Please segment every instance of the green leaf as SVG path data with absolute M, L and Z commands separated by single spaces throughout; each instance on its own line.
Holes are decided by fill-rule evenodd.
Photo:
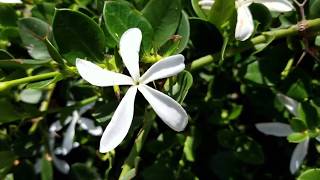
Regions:
M 182 11 L 182 14 L 179 26 L 176 34 L 180 36 L 182 38 L 179 40 L 179 44 L 177 50 L 176 49 L 175 54 L 178 54 L 182 52 L 186 47 L 189 41 L 190 33 L 190 25 L 187 13 L 184 11 Z
M 303 132 L 302 133 L 298 132 L 293 132 L 295 133 L 291 133 L 287 138 L 289 142 L 295 143 L 299 143 L 306 140 L 308 138 L 308 134 Z
M 320 47 L 320 35 L 318 35 L 317 37 L 316 35 L 315 41 L 315 45 L 319 47 Z
M 185 141 L 183 151 L 187 160 L 191 162 L 194 162 L 195 161 L 194 148 L 194 138 L 191 136 L 187 136 L 187 137 Z
M 231 25 L 231 21 L 236 11 L 235 8 L 235 1 L 233 0 L 216 0 L 211 9 L 210 12 L 208 20 L 216 26 L 221 32 L 229 25 L 229 26 Z
M 47 154 L 43 154 L 43 156 L 41 160 L 41 179 L 44 180 L 52 180 L 53 178 L 53 174 L 52 161 L 49 161 L 46 155 Z
M 193 9 L 198 17 L 203 19 L 207 19 L 207 16 L 206 15 L 200 7 L 198 3 L 200 1 L 198 0 L 191 0 L 192 5 Z
M 166 81 L 165 88 L 171 95 L 176 100 L 180 103 L 182 103 L 186 96 L 193 83 L 193 79 L 192 74 L 185 70 L 178 74 L 177 79 L 175 84 L 170 84 L 172 81 L 172 79 L 170 78 Z
M 301 105 L 299 106 L 298 107 L 299 118 L 304 121 L 305 121 L 308 126 L 308 130 L 309 129 L 317 128 L 320 124 L 320 118 L 319 114 L 317 110 L 317 106 L 311 101 L 312 102 L 301 102 Z
M 53 60 L 57 62 L 60 65 L 64 65 L 64 61 L 62 57 L 58 51 L 53 45 L 46 37 L 44 41 L 47 48 L 48 52 Z
M 297 132 L 301 132 L 307 130 L 307 125 L 305 121 L 300 119 L 296 117 L 293 118 L 289 120 L 291 126 L 293 130 Z
M 309 16 L 311 19 L 318 18 L 320 17 L 320 0 L 310 0 L 309 7 Z
M 27 86 L 28 89 L 42 89 L 48 87 L 50 84 L 55 83 L 63 79 L 61 75 L 59 75 L 52 79 L 40 81 L 39 82 L 29 83 Z
M 304 80 L 299 79 L 297 80 L 293 83 L 290 86 L 286 94 L 291 97 L 300 101 L 304 101 L 305 99 L 309 97 L 308 91 L 307 90 L 306 85 L 309 85 L 304 83 L 306 82 L 302 81 Z
M 20 96 L 21 100 L 26 103 L 35 104 L 39 103 L 41 99 L 42 95 L 42 91 L 34 89 L 25 89 L 21 91 Z
M 1 124 L 14 121 L 19 119 L 21 118 L 20 115 L 19 111 L 16 110 L 15 106 L 6 99 L 5 98 L 1 98 L 0 101 L 0 115 L 1 113 L 0 120 L 0 124 Z
M 0 25 L 3 26 L 16 26 L 17 16 L 15 12 L 15 10 L 12 6 L 4 5 L 1 4 L 0 9 Z
M 16 158 L 15 154 L 11 151 L 0 151 L 0 160 L 1 158 L 0 165 L 0 169 L 7 167 L 8 167 L 12 166 L 14 161 Z
M 47 23 L 42 21 L 42 20 L 30 17 L 31 18 L 26 18 L 20 19 L 18 23 L 20 36 L 23 42 L 23 43 L 28 50 L 28 53 L 35 59 L 46 59 L 50 58 L 50 56 L 44 43 L 45 38 L 50 38 L 51 36 L 51 28 Z
M 134 169 L 129 170 L 125 175 L 120 177 L 119 180 L 129 180 L 133 179 L 136 175 L 136 173 L 137 173 L 135 168 L 132 168 Z
M 28 69 L 26 68 L 32 67 L 38 65 L 46 64 L 50 62 L 50 59 L 41 60 L 27 59 L 6 59 L 4 60 L 0 60 L 0 68 L 19 68 Z
M 0 60 L 13 59 L 15 58 L 8 52 L 2 49 L 0 49 Z
M 142 31 L 142 49 L 146 52 L 150 52 L 152 45 L 153 30 L 151 25 L 146 18 L 142 16 L 142 14 L 135 9 L 128 3 L 124 1 L 106 1 L 103 14 L 104 19 L 107 29 L 113 38 L 118 42 L 119 42 L 121 36 L 124 32 L 130 28 L 137 27 Z
M 175 33 L 179 24 L 181 8 L 181 5 L 180 0 L 150 0 L 143 10 L 142 11 L 143 14 L 151 24 L 154 31 L 153 37 L 154 45 L 157 48 L 161 47 L 165 42 L 169 40 L 171 36 Z
M 301 174 L 298 178 L 298 180 L 319 180 L 320 178 L 320 169 L 310 169 L 308 170 L 307 170 L 302 173 Z
M 74 63 L 76 58 L 86 58 L 92 61 L 100 61 L 104 59 L 105 43 L 105 37 L 103 32 L 100 28 L 96 22 L 86 15 L 79 12 L 69 10 L 65 9 L 56 10 L 53 22 L 53 32 L 54 38 L 58 46 L 61 53 L 70 63 Z
M 31 13 L 32 11 L 32 16 L 40 19 L 48 23 L 48 24 L 52 24 L 53 16 L 54 18 L 55 7 L 55 3 L 47 2 L 42 1 L 42 2 L 37 4 L 32 8 Z

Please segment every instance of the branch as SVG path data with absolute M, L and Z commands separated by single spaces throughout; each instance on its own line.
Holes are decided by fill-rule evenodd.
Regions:
M 231 57 L 237 53 L 238 53 L 251 49 L 256 45 L 258 44 L 265 43 L 268 41 L 268 37 L 274 37 L 274 40 L 283 38 L 285 37 L 298 35 L 300 31 L 299 24 L 298 22 L 298 24 L 288 27 L 290 28 L 284 29 L 275 30 L 264 32 L 260 35 L 253 38 L 249 41 L 246 43 L 244 43 L 243 47 L 238 48 L 234 49 L 228 49 L 225 54 L 226 54 L 226 57 Z M 215 54 L 211 55 L 208 55 L 200 58 L 193 61 L 189 67 L 189 70 L 192 71 L 196 70 L 205 66 L 211 63 L 220 57 L 219 54 Z M 307 20 L 305 21 L 307 30 L 316 31 L 320 29 L 320 18 L 319 18 L 311 20 Z

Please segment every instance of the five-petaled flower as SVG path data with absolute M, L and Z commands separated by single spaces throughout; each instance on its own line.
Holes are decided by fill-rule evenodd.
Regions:
M 291 127 L 290 125 L 284 123 L 276 122 L 272 122 L 270 123 L 258 123 L 256 124 L 256 128 L 261 132 L 267 135 L 271 135 L 279 137 L 286 137 L 292 133 L 294 132 Z M 309 143 L 309 138 L 306 138 L 305 140 L 297 144 L 295 148 L 291 157 L 290 164 L 290 172 L 293 174 L 298 170 L 301 165 L 307 154 Z M 299 102 L 298 102 L 293 99 L 289 97 L 279 93 L 277 96 L 279 100 L 294 116 L 299 117 L 298 110 Z M 316 137 L 317 140 L 320 141 L 320 137 Z
M 118 85 L 129 85 L 131 86 L 127 91 L 116 110 L 110 122 L 104 132 L 100 141 L 100 152 L 107 152 L 113 149 L 119 145 L 125 137 L 129 130 L 133 118 L 135 97 L 138 89 L 149 103 L 156 113 L 168 126 L 177 131 L 182 131 L 187 124 L 188 120 L 187 114 L 180 104 L 170 97 L 157 90 L 147 86 L 148 83 L 159 79 L 166 78 L 177 74 L 185 68 L 184 57 L 180 54 L 171 56 L 163 59 L 154 64 L 140 77 L 139 64 L 139 53 L 142 36 L 141 31 L 137 28 L 132 28 L 123 33 L 120 39 L 119 52 L 125 65 L 128 70 L 131 77 L 126 75 L 106 70 L 88 61 L 80 59 L 76 59 L 76 67 L 81 77 L 93 85 L 102 87 Z
M 235 32 L 235 38 L 239 40 L 244 41 L 246 40 L 253 34 L 254 30 L 254 25 L 252 15 L 249 9 L 249 6 L 253 3 L 258 3 L 262 4 L 267 7 L 270 11 L 279 12 L 285 12 L 292 11 L 294 8 L 292 4 L 287 0 L 235 0 L 235 4 L 237 11 L 237 22 Z M 202 9 L 207 9 L 207 10 L 211 9 L 212 5 L 214 4 L 215 0 L 200 0 L 199 3 Z

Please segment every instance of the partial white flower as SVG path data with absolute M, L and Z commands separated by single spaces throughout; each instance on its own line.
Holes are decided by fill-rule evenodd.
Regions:
M 0 0 L 0 3 L 4 3 L 17 4 L 22 3 L 22 1 L 20 0 Z
M 88 110 L 92 108 L 94 104 L 93 103 L 83 107 L 78 111 L 76 110 L 72 112 L 72 116 L 68 116 L 64 122 L 64 126 L 68 124 L 69 124 L 68 128 L 64 134 L 62 145 L 62 146 L 57 148 L 54 153 L 58 154 L 67 155 L 72 149 L 78 147 L 80 143 L 74 142 L 74 140 L 76 124 L 79 124 L 81 128 L 85 130 L 90 134 L 96 136 L 100 136 L 102 133 L 102 127 L 100 126 L 95 126 L 94 121 L 90 119 L 80 116 L 83 114 Z M 50 127 L 50 131 L 59 131 L 62 127 L 62 126 L 59 120 L 53 123 L 54 124 Z
M 285 12 L 292 11 L 294 8 L 292 4 L 287 0 L 235 0 L 235 4 L 237 11 L 237 21 L 235 33 L 235 38 L 241 41 L 244 41 L 248 39 L 252 34 L 254 30 L 254 25 L 253 20 L 249 7 L 252 3 L 258 3 L 262 4 L 267 7 L 270 11 L 281 12 Z M 201 0 L 198 2 L 202 9 L 210 10 L 213 4 L 214 4 L 214 0 Z
M 298 109 L 299 105 L 299 102 L 283 94 L 279 93 L 276 94 L 278 95 L 276 95 L 279 101 L 286 107 L 288 111 L 294 115 L 294 116 L 299 117 Z
M 120 48 L 119 52 L 125 65 L 130 73 L 131 77 L 126 75 L 106 70 L 88 61 L 77 58 L 76 62 L 76 66 L 81 77 L 93 85 L 104 87 L 118 85 L 129 85 L 131 86 L 121 101 L 103 134 L 100 143 L 100 152 L 107 152 L 113 149 L 119 145 L 125 137 L 129 130 L 133 118 L 134 110 L 134 103 L 137 90 L 139 90 L 150 104 L 158 116 L 170 127 L 176 131 L 182 131 L 187 124 L 187 114 L 180 104 L 170 97 L 146 85 L 148 83 L 160 79 L 176 75 L 185 68 L 184 59 L 183 55 L 176 55 L 165 58 L 152 65 L 142 76 L 140 76 L 139 65 L 139 53 L 142 36 L 141 31 L 137 28 L 132 28 L 124 32 L 120 40 Z
M 285 137 L 292 133 L 293 133 L 293 131 L 290 126 L 290 125 L 282 123 L 277 122 L 274 122 L 270 123 L 258 123 L 255 125 L 258 130 L 263 133 L 267 135 L 271 135 L 279 137 Z M 297 144 L 295 148 L 291 157 L 290 164 L 290 172 L 293 174 L 297 171 L 303 162 L 307 154 L 309 143 L 309 138 L 307 138 L 307 139 Z

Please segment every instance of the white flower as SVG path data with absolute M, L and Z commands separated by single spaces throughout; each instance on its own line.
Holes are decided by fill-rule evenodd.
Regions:
M 20 0 L 0 0 L 0 3 L 16 3 L 14 4 L 22 3 L 22 1 Z
M 146 85 L 148 83 L 160 79 L 169 77 L 177 74 L 185 68 L 184 61 L 184 57 L 181 55 L 176 55 L 165 58 L 152 65 L 142 76 L 140 76 L 139 67 L 139 52 L 142 35 L 141 31 L 137 28 L 132 28 L 124 32 L 120 40 L 120 48 L 119 52 L 125 65 L 130 73 L 131 77 L 126 75 L 106 70 L 88 61 L 80 59 L 76 59 L 76 66 L 81 77 L 93 85 L 104 87 L 118 85 L 131 85 L 126 94 L 121 101 L 114 114 L 111 120 L 103 134 L 100 143 L 100 152 L 107 152 L 113 149 L 120 144 L 128 132 L 133 118 L 134 108 L 134 100 L 138 89 L 150 104 L 156 113 L 168 126 L 177 131 L 182 131 L 185 127 L 187 123 L 187 114 L 180 104 L 168 96 Z
M 52 159 L 52 161 L 57 170 L 64 174 L 68 174 L 69 170 L 70 170 L 70 166 L 67 162 L 63 160 L 58 158 L 55 154 L 55 140 L 56 132 L 60 130 L 62 128 L 61 123 L 59 127 L 58 123 L 54 122 L 56 123 L 51 124 L 50 129 L 49 127 L 48 140 L 49 152 Z M 42 169 L 42 160 L 40 157 L 36 162 L 34 167 L 36 173 L 40 173 Z M 44 146 L 42 150 L 46 149 L 44 148 Z
M 258 130 L 263 133 L 267 135 L 271 135 L 279 137 L 286 137 L 290 134 L 294 132 L 291 128 L 290 125 L 278 122 L 274 122 L 270 123 L 258 123 L 255 125 Z M 291 157 L 290 164 L 290 172 L 293 174 L 298 170 L 301 165 L 307 154 L 309 142 L 309 138 L 307 138 L 307 139 L 297 144 L 295 148 Z
M 290 126 L 290 125 L 278 122 L 273 122 L 269 123 L 258 123 L 255 125 L 258 130 L 263 133 L 267 135 L 271 135 L 279 137 L 286 137 L 292 133 L 294 132 Z M 301 165 L 307 154 L 309 142 L 309 138 L 307 138 L 307 139 L 297 144 L 295 148 L 291 157 L 290 164 L 290 172 L 293 174 L 298 170 Z M 282 94 L 278 93 L 277 96 L 278 99 L 293 115 L 298 116 L 298 111 L 297 109 L 300 103 L 291 98 Z M 320 142 L 320 137 L 315 138 Z
M 66 155 L 74 148 L 78 147 L 79 145 L 78 143 L 73 141 L 74 140 L 76 124 L 78 123 L 82 129 L 86 130 L 90 134 L 96 136 L 100 136 L 102 133 L 102 127 L 100 126 L 95 126 L 94 121 L 90 119 L 80 116 L 83 114 L 88 110 L 92 108 L 94 104 L 93 103 L 83 107 L 78 111 L 76 110 L 72 112 L 72 116 L 68 116 L 66 120 L 64 121 L 64 125 L 70 124 L 69 125 L 64 135 L 62 146 L 56 149 L 55 153 L 58 154 Z M 63 128 L 60 122 L 60 121 L 55 121 L 51 126 L 49 130 L 52 132 L 60 131 L 59 130 Z
M 287 0 L 235 0 L 235 4 L 237 11 L 237 21 L 235 33 L 235 38 L 239 40 L 244 41 L 248 39 L 252 34 L 254 30 L 254 25 L 253 20 L 249 7 L 252 3 L 258 3 L 262 4 L 267 7 L 270 11 L 281 12 L 285 12 L 292 11 L 294 8 L 292 4 Z M 200 0 L 199 3 L 202 9 L 206 9 L 209 10 L 213 4 L 215 0 Z

